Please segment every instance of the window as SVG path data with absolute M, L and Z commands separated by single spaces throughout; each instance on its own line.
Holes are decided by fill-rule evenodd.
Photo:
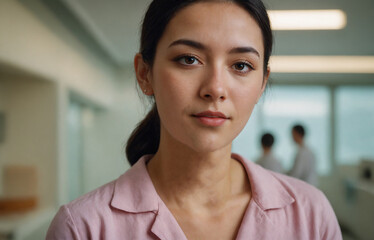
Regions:
M 69 201 L 73 200 L 79 196 L 83 193 L 83 137 L 82 114 L 83 108 L 81 104 L 75 101 L 70 101 L 69 105 L 68 114 L 68 138 L 67 142 L 68 150 L 68 187 Z
M 305 126 L 307 134 L 306 138 L 306 142 L 315 153 L 317 160 L 317 169 L 320 174 L 325 174 L 329 172 L 331 165 L 329 148 L 330 136 L 329 126 L 330 120 L 330 108 L 329 110 L 330 96 L 328 87 L 312 86 L 272 86 L 264 97 L 263 102 L 258 105 L 246 127 L 234 143 L 233 151 L 253 160 L 260 156 L 261 152 L 260 145 L 260 139 L 263 132 L 272 132 L 275 138 L 274 153 L 282 162 L 285 169 L 290 169 L 293 163 L 296 147 L 292 140 L 291 129 L 295 123 L 299 123 Z
M 356 164 L 360 159 L 365 158 L 374 159 L 374 87 L 358 87 L 346 86 L 337 88 L 336 93 L 336 156 L 338 164 Z

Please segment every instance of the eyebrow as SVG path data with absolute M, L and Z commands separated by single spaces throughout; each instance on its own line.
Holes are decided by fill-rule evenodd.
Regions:
M 176 45 L 185 45 L 201 50 L 207 49 L 206 48 L 203 44 L 192 40 L 186 39 L 181 39 L 177 40 L 173 42 L 169 45 L 169 48 Z
M 193 40 L 185 39 L 180 39 L 173 42 L 169 45 L 169 48 L 173 46 L 180 45 L 184 45 L 189 46 L 196 49 L 203 50 L 207 49 L 207 47 L 203 44 L 199 42 Z M 229 51 L 230 54 L 235 53 L 252 53 L 260 57 L 260 55 L 258 51 L 254 48 L 249 46 L 247 47 L 238 47 L 234 48 Z
M 238 48 L 234 48 L 229 51 L 229 53 L 253 53 L 259 57 L 260 57 L 260 54 L 259 53 L 255 48 L 251 47 L 236 47 Z

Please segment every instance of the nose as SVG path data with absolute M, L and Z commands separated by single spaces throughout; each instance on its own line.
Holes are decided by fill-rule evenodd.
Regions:
M 227 96 L 227 87 L 225 86 L 224 73 L 219 68 L 215 68 L 208 71 L 203 82 L 202 83 L 200 90 L 200 97 L 208 101 L 222 101 L 226 100 Z

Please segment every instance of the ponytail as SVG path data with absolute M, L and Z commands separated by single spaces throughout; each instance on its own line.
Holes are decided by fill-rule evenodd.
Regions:
M 141 157 L 146 154 L 155 154 L 158 150 L 160 139 L 160 121 L 159 116 L 157 110 L 156 103 L 152 108 L 145 118 L 141 121 L 131 134 L 127 142 L 126 151 L 126 155 L 129 162 L 131 166 L 135 164 L 139 159 Z

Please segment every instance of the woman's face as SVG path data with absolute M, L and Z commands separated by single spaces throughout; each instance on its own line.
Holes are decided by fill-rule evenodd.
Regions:
M 181 10 L 169 23 L 157 46 L 153 67 L 148 73 L 147 78 L 149 85 L 147 91 L 154 94 L 161 122 L 161 141 L 176 141 L 197 152 L 209 152 L 231 146 L 233 140 L 245 126 L 255 105 L 260 97 L 266 85 L 267 75 L 263 73 L 264 49 L 261 30 L 253 18 L 243 8 L 231 3 L 221 3 L 205 2 L 191 5 Z

